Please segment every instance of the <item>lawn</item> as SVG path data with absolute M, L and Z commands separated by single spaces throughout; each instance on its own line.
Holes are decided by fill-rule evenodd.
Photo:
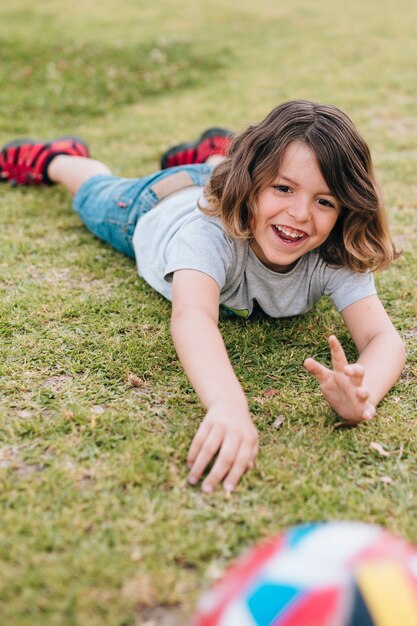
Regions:
M 355 429 L 335 429 L 336 419 L 301 364 L 310 355 L 328 362 L 327 335 L 337 333 L 352 360 L 356 353 L 339 317 L 325 299 L 308 316 L 275 321 L 256 316 L 251 320 L 221 320 L 221 327 L 233 364 L 246 391 L 261 441 L 259 460 L 231 498 L 219 489 L 210 497 L 187 485 L 186 453 L 203 411 L 179 364 L 169 334 L 170 306 L 137 277 L 134 264 L 89 234 L 71 210 L 68 197 L 60 188 L 0 188 L 0 362 L 1 384 L 0 407 L 0 615 L 8 626 L 115 626 L 187 624 L 199 595 L 245 547 L 294 523 L 325 519 L 349 519 L 381 524 L 417 544 L 416 496 L 417 410 L 417 32 L 414 0 L 293 1 L 247 0 L 176 1 L 108 0 L 82 3 L 18 0 L 2 9 L 1 31 L 0 145 L 20 136 L 47 138 L 70 133 L 86 138 L 94 156 L 108 163 L 116 174 L 131 176 L 153 172 L 165 147 L 194 137 L 205 127 L 219 125 L 238 130 L 264 117 L 278 102 L 293 98 L 306 98 L 335 104 L 347 112 L 370 144 L 395 238 L 404 255 L 387 271 L 376 277 L 380 297 L 407 345 L 408 362 L 399 382 L 379 406 L 376 419 Z

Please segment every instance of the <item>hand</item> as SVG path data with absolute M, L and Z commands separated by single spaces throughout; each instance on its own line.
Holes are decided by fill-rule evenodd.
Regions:
M 348 425 L 354 425 L 364 420 L 369 420 L 375 415 L 376 409 L 374 405 L 369 402 L 369 391 L 363 384 L 365 371 L 362 364 L 348 364 L 343 348 L 337 338 L 333 334 L 328 340 L 331 352 L 332 365 L 333 369 L 329 369 L 312 358 L 308 358 L 304 363 L 305 369 L 315 377 L 325 398 L 334 410 Z
M 247 408 L 236 410 L 236 406 L 227 402 L 219 402 L 209 409 L 199 427 L 190 447 L 187 462 L 190 471 L 188 482 L 193 485 L 197 484 L 204 470 L 217 453 L 217 457 L 212 468 L 202 484 L 202 490 L 206 493 L 211 493 L 222 480 L 225 491 L 232 493 L 244 472 L 252 467 L 258 451 L 258 433 L 253 424 Z

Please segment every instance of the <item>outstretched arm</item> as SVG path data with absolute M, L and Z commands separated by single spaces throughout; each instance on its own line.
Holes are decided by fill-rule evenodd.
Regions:
M 323 395 L 335 411 L 349 424 L 356 424 L 375 415 L 377 405 L 398 379 L 405 363 L 405 350 L 403 342 L 377 296 L 370 296 L 351 305 L 342 312 L 342 317 L 359 353 L 358 361 L 354 364 L 348 364 L 343 348 L 335 336 L 328 338 L 332 359 L 332 370 L 311 358 L 306 359 L 304 366 L 318 381 Z
M 258 451 L 258 434 L 251 419 L 246 398 L 230 363 L 224 343 L 218 328 L 219 294 L 219 287 L 213 279 L 204 273 L 192 270 L 181 270 L 174 273 L 173 284 L 173 305 L 171 327 L 174 344 L 186 374 L 207 411 L 206 415 L 199 427 L 191 445 L 187 460 L 190 469 L 189 480 L 190 484 L 196 484 L 209 463 L 218 455 L 202 486 L 203 491 L 210 493 L 222 480 L 225 489 L 229 492 L 233 491 L 242 475 L 252 465 Z

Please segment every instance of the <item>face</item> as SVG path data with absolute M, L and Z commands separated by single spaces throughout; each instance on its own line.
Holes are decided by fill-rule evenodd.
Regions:
M 314 154 L 306 144 L 299 142 L 294 142 L 287 147 L 277 174 L 271 185 L 261 191 L 258 196 L 257 202 L 258 210 L 256 219 L 251 224 L 253 239 L 251 243 L 252 250 L 264 265 L 274 271 L 283 273 L 289 271 L 301 256 L 318 247 L 327 239 L 337 220 L 340 210 L 340 204 L 330 191 L 321 173 Z

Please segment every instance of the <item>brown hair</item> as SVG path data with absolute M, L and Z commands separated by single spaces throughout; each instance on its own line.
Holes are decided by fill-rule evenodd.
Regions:
M 207 207 L 200 207 L 203 212 L 210 216 L 220 217 L 227 233 L 232 237 L 248 239 L 252 237 L 250 222 L 256 218 L 257 208 L 256 200 L 260 192 L 274 181 L 285 151 L 292 142 L 303 142 L 313 151 L 324 179 L 341 206 L 341 211 L 337 221 L 328 238 L 318 249 L 320 256 L 327 262 L 337 267 L 346 266 L 357 272 L 381 270 L 399 256 L 391 237 L 380 191 L 374 176 L 370 151 L 348 116 L 334 106 L 301 100 L 285 102 L 274 109 L 262 122 L 250 126 L 234 139 L 228 157 L 216 167 L 206 189 Z

